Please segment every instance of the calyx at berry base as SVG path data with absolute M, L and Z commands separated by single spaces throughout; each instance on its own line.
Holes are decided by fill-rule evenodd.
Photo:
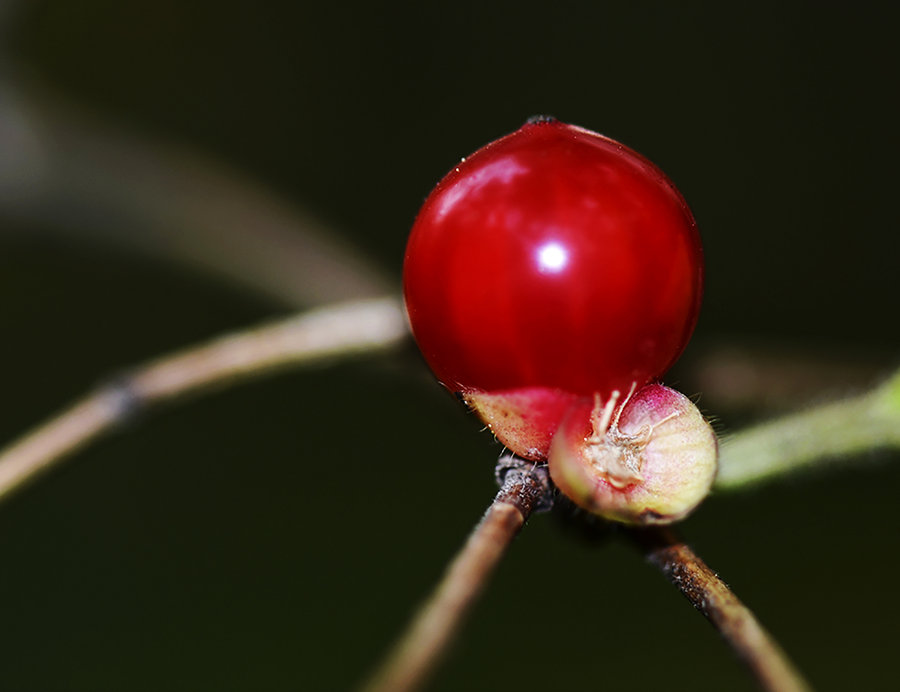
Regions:
M 638 523 L 658 523 L 681 518 L 706 495 L 715 473 L 716 445 L 714 434 L 689 399 L 655 383 L 681 354 L 696 323 L 702 291 L 702 252 L 694 218 L 677 189 L 653 163 L 612 139 L 550 118 L 540 118 L 475 152 L 453 169 L 426 199 L 411 232 L 404 265 L 404 293 L 412 330 L 427 362 L 445 387 L 461 395 L 506 447 L 523 458 L 549 462 L 552 477 L 562 491 L 582 507 L 617 520 Z
M 717 466 L 717 442 L 714 432 L 693 403 L 678 391 L 652 383 L 642 388 L 619 404 L 617 392 L 604 405 L 598 397 L 592 407 L 577 405 L 569 411 L 553 438 L 549 454 L 549 465 L 551 477 L 561 492 L 582 508 L 610 519 L 632 524 L 656 524 L 669 523 L 683 518 L 705 498 L 714 480 Z

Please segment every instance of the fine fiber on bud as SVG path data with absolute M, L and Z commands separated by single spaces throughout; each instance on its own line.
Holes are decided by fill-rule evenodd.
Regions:
M 632 393 L 619 405 L 620 394 L 616 391 L 605 403 L 598 395 L 593 403 L 579 403 L 569 409 L 551 442 L 548 461 L 551 476 L 560 491 L 582 508 L 609 519 L 631 524 L 645 525 L 670 523 L 685 517 L 707 496 L 715 476 L 717 467 L 717 441 L 713 430 L 693 403 L 678 391 L 652 383 Z

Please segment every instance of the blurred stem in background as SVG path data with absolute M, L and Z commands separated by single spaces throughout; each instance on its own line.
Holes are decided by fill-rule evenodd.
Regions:
M 0 210 L 0 234 L 22 230 L 69 235 L 168 260 L 188 263 L 238 283 L 279 302 L 298 308 L 386 294 L 394 283 L 360 254 L 306 214 L 221 164 L 165 143 L 126 132 L 121 127 L 81 111 L 35 88 L 5 79 L 0 68 Z
M 732 490 L 779 478 L 785 474 L 831 462 L 858 460 L 861 453 L 880 448 L 900 448 L 900 371 L 880 386 L 864 394 L 813 408 L 746 429 L 726 438 L 722 445 L 716 489 Z
M 393 347 L 407 337 L 406 317 L 398 300 L 385 298 L 334 305 L 223 337 L 167 355 L 136 368 L 81 399 L 0 452 L 0 501 L 53 465 L 102 435 L 122 425 L 146 406 L 261 376 L 274 370 L 355 355 L 370 353 Z

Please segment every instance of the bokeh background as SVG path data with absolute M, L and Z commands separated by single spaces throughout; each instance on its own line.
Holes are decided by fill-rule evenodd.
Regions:
M 693 208 L 705 242 L 708 276 L 705 305 L 695 339 L 669 381 L 700 400 L 724 433 L 781 410 L 869 386 L 898 363 L 898 66 L 894 18 L 876 6 L 814 3 L 289 3 L 50 0 L 4 4 L 0 17 L 0 321 L 1 441 L 10 440 L 101 380 L 159 353 L 286 313 L 319 294 L 289 262 L 304 251 L 304 223 L 275 235 L 211 211 L 234 200 L 208 177 L 259 191 L 356 251 L 362 285 L 398 290 L 406 232 L 430 187 L 461 157 L 541 112 L 618 138 L 653 159 L 675 180 Z M 155 411 L 82 453 L 0 506 L 0 690 L 326 690 L 351 688 L 378 660 L 491 499 L 497 445 L 433 382 L 412 346 L 391 354 L 287 374 Z M 753 689 L 750 680 L 710 626 L 622 540 L 588 541 L 550 515 L 535 516 L 516 542 L 434 684 L 434 690 Z M 820 689 L 890 689 L 897 681 L 898 455 L 875 452 L 848 469 L 792 479 L 745 494 L 713 497 L 682 527 L 690 542 L 748 603 Z M 288 263 L 264 291 L 265 266 L 227 263 L 260 244 Z M 339 271 L 324 282 L 327 296 L 358 290 Z

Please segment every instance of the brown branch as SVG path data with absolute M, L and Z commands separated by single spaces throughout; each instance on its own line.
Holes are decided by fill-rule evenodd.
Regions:
M 548 510 L 553 501 L 546 467 L 511 457 L 503 457 L 498 464 L 498 479 L 503 483 L 500 490 L 484 516 L 451 564 L 430 598 L 424 603 L 385 661 L 364 686 L 365 692 L 405 692 L 420 689 L 433 673 L 506 550 L 532 512 Z
M 46 469 L 127 420 L 137 408 L 255 377 L 276 369 L 296 366 L 312 361 L 389 348 L 405 338 L 408 332 L 402 307 L 396 298 L 385 298 L 330 306 L 227 336 L 165 356 L 135 369 L 128 375 L 86 397 L 0 451 L 0 501 Z
M 713 625 L 752 672 L 763 689 L 775 692 L 799 692 L 812 689 L 771 636 L 760 624 L 751 611 L 742 603 L 722 580 L 683 542 L 678 539 L 671 530 L 655 528 L 643 530 L 632 530 L 631 535 L 642 547 L 649 562 L 657 567 Z

